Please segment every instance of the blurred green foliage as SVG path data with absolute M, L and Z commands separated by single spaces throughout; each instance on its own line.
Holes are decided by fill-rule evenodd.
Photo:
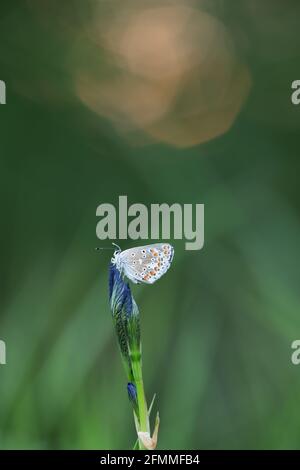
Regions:
M 92 4 L 73 1 L 69 7 L 58 2 L 44 2 L 37 15 L 35 2 L 5 3 L 0 9 L 0 76 L 7 84 L 7 105 L 0 107 L 1 266 L 0 301 L 0 336 L 7 344 L 7 365 L 0 368 L 0 448 L 66 448 L 101 449 L 130 448 L 135 439 L 131 408 L 127 398 L 125 377 L 120 360 L 108 305 L 107 274 L 110 252 L 96 253 L 96 207 L 102 202 L 117 203 L 118 194 L 127 194 L 130 202 L 205 203 L 205 246 L 201 252 L 185 252 L 183 242 L 176 240 L 173 266 L 166 276 L 153 286 L 134 286 L 133 292 L 141 310 L 145 385 L 149 402 L 155 391 L 161 418 L 159 449 L 298 448 L 300 440 L 298 394 L 300 383 L 300 369 L 291 364 L 291 342 L 300 337 L 299 262 L 300 219 L 299 214 L 299 174 L 298 167 L 300 111 L 290 103 L 290 83 L 299 77 L 299 36 L 295 20 L 299 11 L 298 2 L 253 1 L 261 18 L 249 15 L 248 1 L 213 1 L 212 9 L 230 30 L 239 52 L 251 70 L 252 87 L 249 97 L 233 126 L 227 133 L 202 145 L 180 149 L 158 143 L 143 146 L 135 145 L 117 133 L 108 121 L 87 111 L 72 95 L 69 71 L 64 66 L 71 41 L 66 25 L 80 29 L 81 21 L 92 14 Z M 49 98 L 36 94 L 38 83 L 49 91 Z M 133 246 L 134 242 L 125 242 L 121 248 Z M 40 12 L 48 7 L 41 21 Z

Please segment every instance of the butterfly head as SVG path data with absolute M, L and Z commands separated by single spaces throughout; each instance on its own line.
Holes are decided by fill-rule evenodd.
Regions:
M 111 260 L 112 264 L 113 264 L 121 271 L 122 266 L 121 265 L 120 255 L 122 250 L 121 249 L 117 244 L 113 243 L 112 244 L 116 247 L 116 251 L 115 249 L 113 256 Z
M 114 251 L 114 248 L 106 247 L 96 247 L 95 249 L 96 251 L 107 250 L 112 250 L 113 248 L 114 254 L 116 253 L 120 253 L 122 251 L 120 247 L 117 244 L 113 243 L 112 244 L 113 246 L 117 248 L 117 250 L 115 250 Z

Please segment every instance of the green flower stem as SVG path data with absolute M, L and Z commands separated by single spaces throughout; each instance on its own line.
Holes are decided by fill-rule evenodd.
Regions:
M 140 352 L 136 352 L 131 354 L 131 358 L 132 368 L 136 389 L 137 393 L 137 398 L 139 413 L 139 418 L 138 431 L 146 432 L 150 432 L 149 423 L 148 411 L 147 406 L 144 389 L 142 374 L 142 365 L 141 356 Z M 139 446 L 140 450 L 145 449 L 143 445 L 139 439 Z

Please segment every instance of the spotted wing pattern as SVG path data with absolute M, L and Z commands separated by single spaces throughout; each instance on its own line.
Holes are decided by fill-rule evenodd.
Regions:
M 174 249 L 169 243 L 159 243 L 125 250 L 120 253 L 121 261 L 124 273 L 127 277 L 135 283 L 140 283 L 152 284 L 160 278 L 169 268 L 174 255 Z

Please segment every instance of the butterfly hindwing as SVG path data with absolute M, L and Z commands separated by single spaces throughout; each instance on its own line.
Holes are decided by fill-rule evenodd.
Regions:
M 158 243 L 125 250 L 120 253 L 124 274 L 131 280 L 136 283 L 140 282 L 148 284 L 152 284 L 162 276 L 169 268 L 173 258 L 174 250 L 170 244 L 166 243 Z

